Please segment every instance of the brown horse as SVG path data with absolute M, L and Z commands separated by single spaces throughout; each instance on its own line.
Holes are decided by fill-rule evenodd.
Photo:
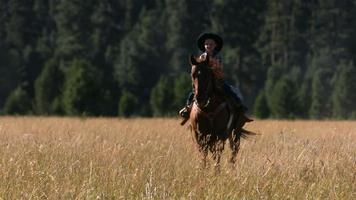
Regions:
M 224 149 L 225 140 L 229 139 L 230 146 L 232 153 L 230 160 L 231 164 L 235 164 L 237 154 L 239 150 L 240 143 L 240 139 L 248 136 L 249 135 L 254 135 L 254 133 L 243 129 L 244 124 L 249 121 L 245 116 L 243 112 L 231 112 L 233 110 L 225 100 L 225 98 L 219 93 L 214 84 L 213 74 L 210 67 L 208 65 L 209 61 L 208 59 L 202 62 L 198 62 L 192 55 L 189 62 L 192 66 L 191 73 L 192 84 L 194 89 L 194 102 L 191 110 L 190 117 L 191 128 L 194 132 L 195 138 L 198 145 L 198 149 L 202 156 L 202 167 L 206 168 L 206 159 L 209 151 L 211 152 L 215 161 L 215 167 L 219 172 L 221 154 Z

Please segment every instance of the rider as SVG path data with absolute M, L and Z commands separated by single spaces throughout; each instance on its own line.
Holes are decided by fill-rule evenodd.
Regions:
M 197 40 L 197 45 L 199 49 L 203 52 L 198 58 L 198 62 L 204 61 L 209 55 L 209 66 L 212 70 L 215 81 L 215 84 L 217 88 L 223 95 L 227 100 L 233 104 L 234 109 L 241 111 L 241 110 L 245 113 L 247 110 L 247 106 L 243 105 L 239 96 L 235 91 L 232 86 L 228 85 L 224 80 L 224 74 L 222 68 L 222 58 L 219 53 L 223 46 L 223 41 L 221 37 L 216 34 L 212 33 L 202 33 Z M 189 116 L 192 105 L 194 94 L 194 90 L 189 95 L 185 107 L 179 111 L 180 116 L 186 119 L 190 117 Z

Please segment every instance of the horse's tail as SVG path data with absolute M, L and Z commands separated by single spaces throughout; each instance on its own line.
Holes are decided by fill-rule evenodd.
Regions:
M 247 129 L 242 128 L 240 132 L 240 137 L 244 139 L 246 139 L 250 136 L 254 136 L 259 134 L 256 133 L 251 131 L 245 130 Z

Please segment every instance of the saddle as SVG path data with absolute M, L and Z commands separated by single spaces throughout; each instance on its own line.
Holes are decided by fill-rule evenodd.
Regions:
M 236 116 L 240 116 L 244 119 L 241 121 L 249 122 L 253 121 L 252 119 L 248 118 L 245 114 L 246 110 L 242 108 L 240 109 L 236 109 L 233 102 L 229 101 L 230 100 L 225 100 L 224 102 L 220 104 L 221 105 L 217 107 L 214 112 L 206 114 L 209 115 L 214 116 L 215 114 L 219 112 L 219 110 L 223 108 L 225 106 L 227 106 L 230 112 L 231 117 Z M 192 104 L 185 107 L 181 110 L 180 109 L 179 113 L 183 118 L 183 119 L 180 124 L 183 126 L 190 118 L 190 113 L 194 102 L 193 100 Z M 233 119 L 231 118 L 229 121 L 231 121 Z M 236 121 L 235 119 L 234 121 Z M 232 122 L 228 122 L 230 123 Z

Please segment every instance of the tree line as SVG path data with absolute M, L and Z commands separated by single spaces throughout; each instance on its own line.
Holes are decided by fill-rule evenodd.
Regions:
M 191 87 L 189 72 L 188 54 L 199 54 L 195 40 L 200 33 L 208 31 L 220 34 L 225 39 L 222 54 L 224 58 L 224 69 L 227 81 L 241 90 L 250 113 L 259 118 L 269 118 L 356 119 L 356 69 L 355 65 L 356 41 L 356 0 L 281 0 L 259 1 L 237 0 L 94 0 L 83 1 L 62 0 L 0 0 L 0 112 L 4 115 L 13 115 L 130 116 L 174 116 L 184 104 Z

